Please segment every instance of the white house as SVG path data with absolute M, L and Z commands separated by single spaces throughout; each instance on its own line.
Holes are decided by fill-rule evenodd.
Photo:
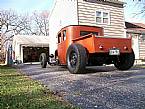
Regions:
M 31 35 L 16 35 L 13 37 L 13 41 L 12 48 L 13 52 L 12 54 L 13 60 L 18 60 L 16 61 L 24 63 L 27 62 L 37 62 L 39 61 L 39 57 L 42 52 L 44 52 L 48 54 L 49 54 L 49 37 L 47 36 L 38 36 L 34 35 L 30 36 Z
M 139 61 L 137 62 L 144 61 L 145 63 L 145 24 L 141 23 L 134 23 L 126 22 L 126 27 L 127 37 L 132 37 L 132 46 L 135 53 L 135 59 Z
M 49 17 L 49 28 L 50 46 L 50 53 L 53 55 L 57 47 L 57 41 L 56 37 L 59 30 L 64 27 L 70 25 L 86 25 L 99 26 L 104 28 L 104 34 L 107 38 L 108 36 L 113 37 L 126 37 L 125 31 L 124 28 L 125 27 L 124 14 L 123 4 L 124 4 L 122 0 L 55 0 L 55 2 L 52 10 Z

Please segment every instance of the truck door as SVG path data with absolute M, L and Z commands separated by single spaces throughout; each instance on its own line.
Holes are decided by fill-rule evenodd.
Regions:
M 58 59 L 59 57 L 60 64 L 66 64 L 66 30 L 63 30 L 62 32 L 58 34 Z

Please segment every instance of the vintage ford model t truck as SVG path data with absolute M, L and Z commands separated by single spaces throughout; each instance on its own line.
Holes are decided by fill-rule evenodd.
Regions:
M 59 31 L 57 36 L 58 42 L 57 49 L 54 57 L 53 55 L 47 56 L 43 52 L 40 56 L 40 60 L 42 68 L 45 68 L 48 61 L 48 65 L 54 63 L 50 61 L 50 58 L 55 58 L 55 64 L 57 61 L 58 65 L 67 65 L 68 70 L 72 73 L 76 74 L 79 73 L 83 73 L 86 71 L 85 68 L 87 66 L 100 66 L 104 64 L 114 64 L 117 69 L 122 70 L 127 70 L 132 67 L 134 63 L 135 57 L 132 47 L 132 42 L 131 38 L 120 38 L 104 37 L 103 30 L 103 28 L 99 27 L 92 26 L 88 26 L 72 25 L 73 26 L 68 26 L 63 28 Z

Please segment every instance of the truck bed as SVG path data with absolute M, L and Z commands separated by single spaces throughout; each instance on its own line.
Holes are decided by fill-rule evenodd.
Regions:
M 108 52 L 109 54 L 110 50 L 116 49 L 119 50 L 120 53 L 128 53 L 132 52 L 131 46 L 132 46 L 131 38 L 119 38 L 103 37 L 101 35 L 101 37 L 90 34 L 73 40 L 75 43 L 79 43 L 85 47 L 89 52 L 90 53 L 106 53 Z

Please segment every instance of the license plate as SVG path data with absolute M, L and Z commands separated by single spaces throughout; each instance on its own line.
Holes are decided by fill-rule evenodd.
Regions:
M 109 50 L 109 55 L 120 55 L 120 50 L 118 49 L 113 49 Z

